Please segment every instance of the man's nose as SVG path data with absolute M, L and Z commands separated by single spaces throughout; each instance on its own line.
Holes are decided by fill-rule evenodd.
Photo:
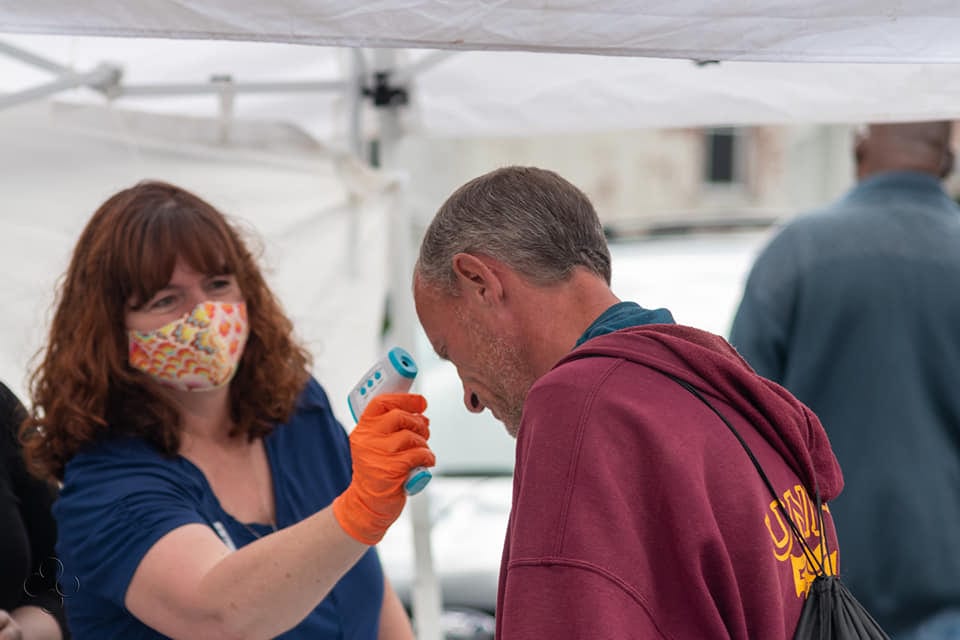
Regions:
M 481 413 L 485 408 L 478 395 L 470 389 L 465 386 L 464 389 L 464 404 L 468 411 L 475 413 Z

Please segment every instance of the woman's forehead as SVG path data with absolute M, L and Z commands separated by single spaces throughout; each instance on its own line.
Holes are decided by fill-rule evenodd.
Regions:
M 129 274 L 132 279 L 128 303 L 137 305 L 145 302 L 164 289 L 172 287 L 186 287 L 201 279 L 216 275 L 232 274 L 233 270 L 226 262 L 222 255 L 211 255 L 199 256 L 201 260 L 192 261 L 187 256 L 180 254 L 171 254 L 164 259 L 141 264 L 140 272 Z
M 195 282 L 196 280 L 205 278 L 215 274 L 206 272 L 195 267 L 183 258 L 179 256 L 175 259 L 173 270 L 169 277 L 169 281 L 167 282 L 167 286 L 186 286 Z

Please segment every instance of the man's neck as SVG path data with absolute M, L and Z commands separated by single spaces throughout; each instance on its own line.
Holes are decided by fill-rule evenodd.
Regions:
M 893 163 L 876 163 L 866 164 L 860 167 L 857 176 L 858 181 L 862 181 L 875 176 L 886 173 L 901 172 L 909 172 L 925 174 L 940 180 L 941 178 L 937 169 L 932 168 L 929 164 L 921 162 L 914 162 L 902 161 Z
M 601 278 L 585 269 L 577 268 L 567 281 L 550 287 L 530 287 L 522 310 L 527 316 L 521 324 L 528 329 L 524 342 L 531 347 L 530 351 L 534 372 L 538 378 L 546 373 L 575 346 L 577 340 L 596 318 L 611 306 L 620 301 Z

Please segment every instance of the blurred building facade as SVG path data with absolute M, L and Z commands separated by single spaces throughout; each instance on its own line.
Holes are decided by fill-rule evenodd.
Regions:
M 592 199 L 605 225 L 615 234 L 631 235 L 688 228 L 768 224 L 829 202 L 851 187 L 855 179 L 851 147 L 855 128 L 849 125 L 795 125 L 728 128 L 694 128 L 628 131 L 609 133 L 478 139 L 406 139 L 399 152 L 415 186 L 409 203 L 417 219 L 429 219 L 446 196 L 460 184 L 495 167 L 511 164 L 534 165 L 555 170 L 585 190 Z M 947 184 L 954 194 L 960 186 L 955 178 Z

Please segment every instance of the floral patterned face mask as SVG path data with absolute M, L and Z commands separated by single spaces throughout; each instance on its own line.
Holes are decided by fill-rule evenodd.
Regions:
M 129 362 L 134 368 L 144 372 L 165 385 L 178 390 L 201 391 L 216 389 L 228 383 L 236 372 L 249 332 L 245 303 L 203 302 L 179 319 L 150 332 L 129 331 Z

